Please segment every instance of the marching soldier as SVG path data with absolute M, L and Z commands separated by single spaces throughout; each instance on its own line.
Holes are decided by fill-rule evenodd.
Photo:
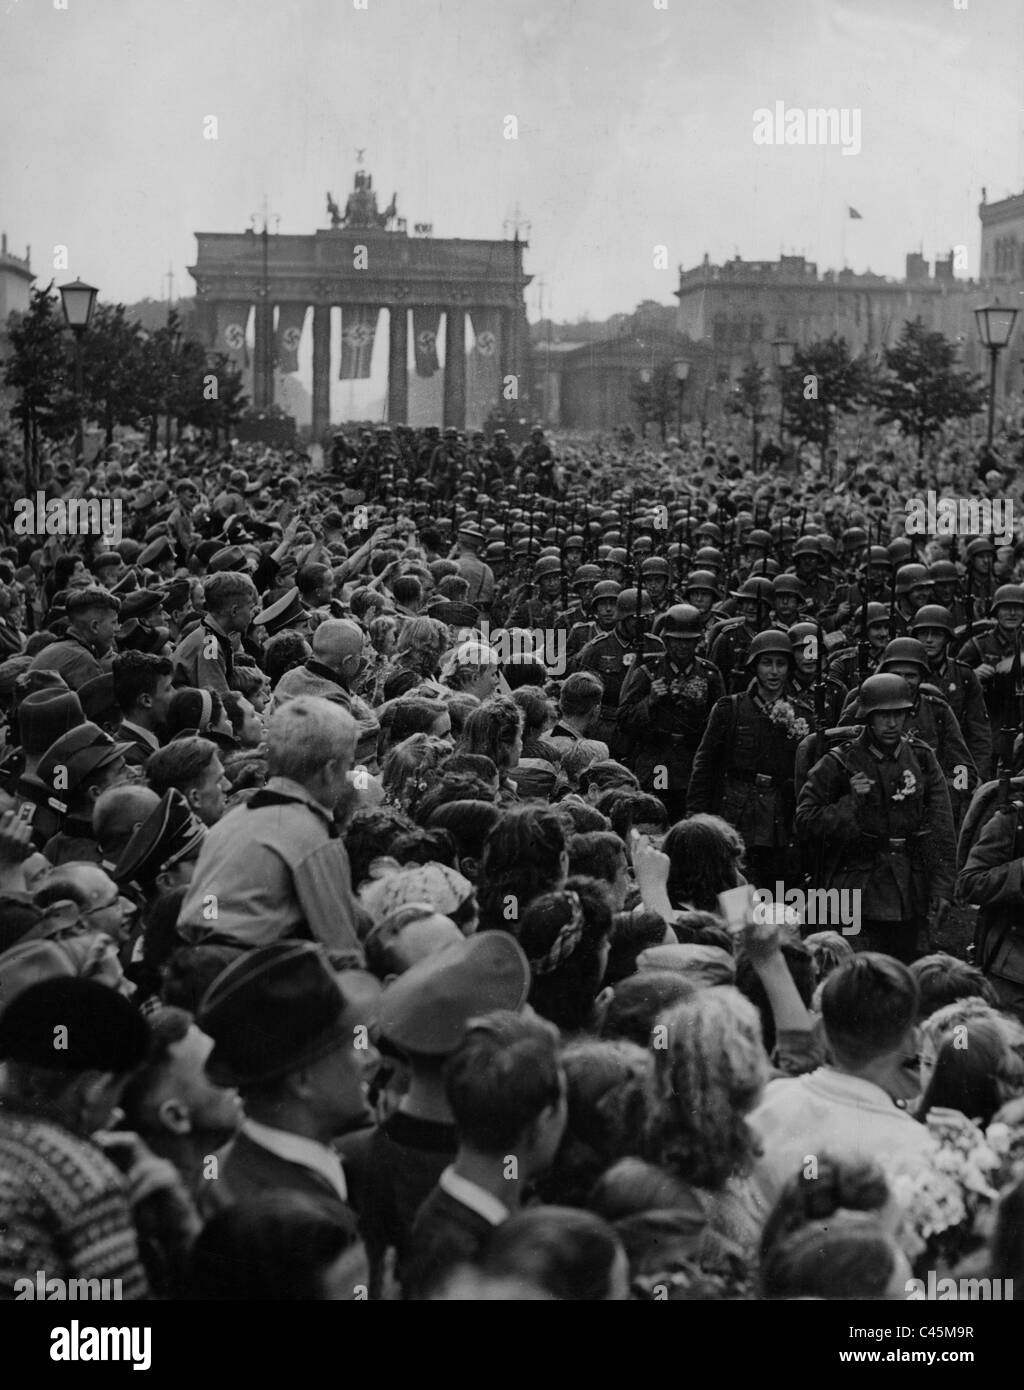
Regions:
M 668 562 L 664 557 L 651 555 L 641 562 L 642 588 L 651 595 L 653 613 L 657 616 L 664 614 L 672 603 L 669 587 L 670 571 Z
M 772 582 L 763 578 L 748 578 L 729 596 L 736 600 L 738 616 L 722 623 L 715 631 L 712 637 L 709 631 L 710 649 L 709 659 L 719 670 L 727 693 L 735 694 L 747 687 L 746 653 L 759 630 L 772 599 Z
M 562 568 L 560 559 L 555 556 L 546 555 L 538 558 L 533 568 L 533 583 L 526 586 L 520 592 L 509 616 L 508 625 L 513 628 L 542 629 L 554 629 L 560 614 L 559 600 L 561 591 Z M 535 591 L 532 596 L 523 590 Z
M 895 603 L 892 637 L 901 637 L 909 635 L 910 626 L 917 611 L 932 600 L 932 582 L 927 566 L 911 563 L 898 567 L 895 578 Z
M 715 666 L 695 654 L 702 635 L 699 613 L 692 605 L 680 604 L 672 606 L 655 624 L 655 633 L 665 645 L 665 656 L 659 661 L 633 666 L 622 687 L 617 724 L 631 750 L 631 764 L 644 790 L 661 797 L 673 822 L 686 815 L 686 795 L 693 761 L 712 708 L 725 694 L 722 678 Z
M 821 615 L 823 626 L 827 631 L 836 621 L 826 616 L 833 603 L 833 585 L 823 572 L 827 562 L 818 537 L 806 535 L 798 539 L 792 550 L 793 562 L 792 570 L 802 585 L 808 608 Z
M 590 564 L 583 564 L 576 569 L 569 583 L 572 595 L 567 607 L 559 616 L 555 626 L 570 632 L 576 625 L 587 621 L 594 589 L 596 585 L 601 579 L 601 572 L 598 566 Z
M 569 671 L 577 671 L 579 655 L 589 642 L 599 635 L 609 633 L 614 629 L 616 618 L 616 600 L 622 588 L 612 580 L 600 580 L 594 585 L 589 608 L 592 617 L 573 624 L 570 630 L 567 645 L 567 662 Z
M 861 680 L 876 672 L 884 650 L 889 640 L 889 607 L 881 602 L 868 602 L 866 617 L 866 644 L 862 634 L 856 644 L 839 649 L 832 655 L 829 666 L 829 674 L 842 683 L 848 690 L 859 684 Z M 862 607 L 858 612 L 856 628 L 858 634 L 864 620 L 864 611 Z
M 494 430 L 492 445 L 485 451 L 485 458 L 492 464 L 491 474 L 507 485 L 515 479 L 516 457 L 514 450 L 508 445 L 508 433 L 503 427 Z
M 817 713 L 816 687 L 820 664 L 824 663 L 826 653 L 822 651 L 819 664 L 819 642 L 823 638 L 816 622 L 802 621 L 794 624 L 787 631 L 793 644 L 794 664 L 792 673 L 787 685 L 787 694 L 803 704 L 814 708 Z M 847 687 L 831 673 L 825 672 L 822 677 L 823 693 L 823 716 L 828 727 L 836 724 L 847 698 Z
M 952 560 L 940 559 L 929 565 L 929 574 L 933 582 L 933 603 L 947 609 L 952 615 L 954 630 L 967 627 L 967 606 L 960 593 L 960 576 L 957 566 Z
M 888 604 L 892 563 L 885 547 L 878 545 L 867 548 L 859 579 L 837 587 L 833 599 L 835 616 L 838 626 L 852 636 L 852 624 L 856 622 L 865 601 Z
M 597 636 L 582 649 L 576 662 L 576 670 L 590 670 L 600 677 L 604 688 L 599 720 L 593 731 L 593 736 L 608 744 L 614 757 L 620 743 L 617 732 L 619 697 L 629 670 L 636 663 L 640 637 L 640 623 L 644 624 L 640 665 L 655 664 L 666 654 L 663 643 L 645 630 L 651 610 L 650 601 L 645 591 L 639 605 L 642 617 L 638 619 L 638 595 L 636 589 L 626 589 L 619 593 L 616 600 L 615 624 L 610 632 Z
M 1008 584 L 999 587 L 994 594 L 991 611 L 996 626 L 969 639 L 958 652 L 958 659 L 971 667 L 981 683 L 993 737 L 1005 726 L 1015 724 L 1011 668 L 1024 620 L 1024 586 Z
M 1024 1019 L 1024 943 L 1019 928 L 1024 912 L 1024 784 L 1018 776 L 1003 790 L 992 783 L 997 803 L 989 812 L 957 878 L 958 899 L 979 906 L 975 932 L 974 962 L 990 980 L 998 996 L 1001 1007 Z
M 755 636 L 747 651 L 748 688 L 740 694 L 727 695 L 715 705 L 695 757 L 687 798 L 688 815 L 705 812 L 721 815 L 739 831 L 745 841 L 748 877 L 758 886 L 773 886 L 779 878 L 795 881 L 796 867 L 792 850 L 794 799 L 794 761 L 798 742 L 809 733 L 814 711 L 785 697 L 785 686 L 793 666 L 793 646 L 787 634 L 769 629 Z
M 786 630 L 798 620 L 805 601 L 803 586 L 795 574 L 780 574 L 771 579 L 772 605 L 768 618 L 768 625 L 781 630 Z
M 937 604 L 923 606 L 915 615 L 911 625 L 911 635 L 921 643 L 928 659 L 929 669 L 925 679 L 938 689 L 951 707 L 982 779 L 992 775 L 993 740 L 981 684 L 976 674 L 967 663 L 948 656 L 954 633 L 954 617 L 947 607 Z
M 948 910 L 952 894 L 955 845 L 951 810 L 945 778 L 931 747 L 905 730 L 914 701 L 907 682 L 892 673 L 870 676 L 861 686 L 857 715 L 865 724 L 858 736 L 829 751 L 812 767 L 800 792 L 796 815 L 796 832 L 807 847 L 824 838 L 824 888 L 850 893 L 857 930 L 848 936 L 855 949 L 881 951 L 908 962 L 916 958 L 927 939 L 929 917 L 938 926 Z

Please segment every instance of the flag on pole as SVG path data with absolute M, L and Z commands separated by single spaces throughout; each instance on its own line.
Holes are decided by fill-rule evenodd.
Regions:
M 279 306 L 279 313 L 276 337 L 276 349 L 277 363 L 282 373 L 295 373 L 298 369 L 298 353 L 306 311 L 306 304 L 294 304 L 286 303 Z
M 364 379 L 370 376 L 371 362 L 379 305 L 347 304 L 343 308 L 342 335 L 342 355 L 339 376 L 341 380 Z
M 250 310 L 247 302 L 223 301 L 217 304 L 217 327 L 215 343 L 217 350 L 228 355 L 236 368 L 247 368 L 249 364 L 249 357 L 246 339 L 246 329 Z
M 440 322 L 440 310 L 429 307 L 413 307 L 413 319 L 416 375 L 421 378 L 430 378 L 441 368 L 437 354 L 437 338 Z
M 863 220 L 862 216 L 856 209 L 851 206 L 848 206 L 849 219 L 859 220 Z

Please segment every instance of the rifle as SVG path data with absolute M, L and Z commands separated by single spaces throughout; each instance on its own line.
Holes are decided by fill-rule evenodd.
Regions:
M 826 709 L 826 694 L 824 674 L 824 634 L 820 620 L 816 620 L 816 669 L 814 687 L 815 736 L 814 763 L 819 762 L 827 750 L 826 743 L 827 714 Z M 826 841 L 824 833 L 817 837 L 814 856 L 813 877 L 810 886 L 815 888 L 820 886 L 824 877 L 824 865 Z
M 966 577 L 967 642 L 973 639 L 974 615 L 974 574 L 972 562 L 968 561 Z
M 891 641 L 896 637 L 896 567 L 894 563 L 891 569 L 889 607 L 889 637 Z
M 637 565 L 636 571 L 636 627 L 635 666 L 643 666 L 645 635 L 645 626 L 643 614 L 643 588 L 642 565 Z
M 858 675 L 861 683 L 866 679 L 869 673 L 870 657 L 870 643 L 868 635 L 868 606 L 869 602 L 867 584 L 865 579 L 864 594 L 861 610 L 861 631 L 858 649 Z

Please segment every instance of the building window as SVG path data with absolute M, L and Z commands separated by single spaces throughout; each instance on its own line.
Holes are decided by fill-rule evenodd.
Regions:
M 776 339 L 788 339 L 788 324 L 784 321 L 779 321 L 776 326 L 776 331 L 775 335 Z
M 759 315 L 754 315 L 750 323 L 750 343 L 758 343 L 763 341 L 764 329 L 764 323 L 763 318 Z
M 714 320 L 713 329 L 713 339 L 715 343 L 719 344 L 726 343 L 728 336 L 728 321 L 725 315 L 717 315 Z
M 731 326 L 731 341 L 735 344 L 741 344 L 745 341 L 746 333 L 746 326 L 743 320 L 735 320 Z

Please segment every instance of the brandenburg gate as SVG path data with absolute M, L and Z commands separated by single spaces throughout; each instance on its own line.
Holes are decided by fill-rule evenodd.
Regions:
M 190 272 L 196 284 L 197 317 L 207 347 L 228 354 L 238 366 L 247 361 L 246 330 L 250 307 L 254 307 L 253 405 L 262 410 L 273 403 L 275 365 L 283 371 L 295 371 L 308 311 L 312 307 L 312 439 L 320 439 L 330 423 L 331 309 L 340 305 L 342 324 L 341 379 L 367 377 L 381 307 L 389 310 L 387 416 L 393 424 L 407 421 L 411 322 L 413 368 L 419 376 L 431 376 L 441 369 L 436 347 L 444 314 L 443 424 L 464 428 L 466 416 L 467 313 L 472 321 L 476 375 L 496 404 L 525 395 L 528 346 L 524 291 L 531 278 L 522 272 L 523 241 L 434 238 L 431 227 L 417 224 L 410 236 L 405 220 L 397 217 L 395 199 L 380 213 L 370 175 L 359 168 L 343 214 L 329 193 L 327 201 L 332 227 L 306 235 L 243 233 L 196 233 L 199 255 Z

